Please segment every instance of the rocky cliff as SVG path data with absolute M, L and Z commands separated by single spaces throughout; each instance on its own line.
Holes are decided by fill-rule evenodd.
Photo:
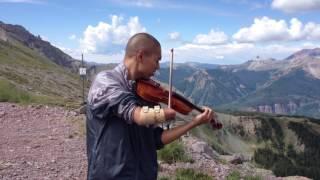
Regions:
M 0 39 L 4 41 L 10 41 L 8 42 L 17 41 L 30 48 L 31 49 L 38 51 L 38 52 L 52 61 L 57 64 L 67 68 L 73 71 L 73 72 L 77 72 L 80 64 L 80 61 L 74 59 L 59 49 L 50 44 L 49 42 L 44 40 L 39 36 L 35 36 L 23 27 L 19 25 L 6 24 L 0 21 Z

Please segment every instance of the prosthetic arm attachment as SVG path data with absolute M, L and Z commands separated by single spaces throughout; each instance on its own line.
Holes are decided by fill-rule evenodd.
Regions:
M 165 117 L 164 110 L 159 107 L 161 106 L 154 106 L 154 108 L 150 108 L 147 106 L 143 106 L 141 111 L 140 112 L 141 122 L 146 125 L 161 123 L 165 122 Z

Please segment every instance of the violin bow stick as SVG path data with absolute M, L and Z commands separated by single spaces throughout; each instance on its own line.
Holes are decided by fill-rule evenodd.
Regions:
M 168 107 L 171 108 L 172 106 L 171 102 L 172 92 L 172 77 L 173 61 L 173 53 L 174 51 L 172 47 L 171 52 L 171 58 L 170 62 L 169 77 L 169 92 L 168 103 Z
M 170 62 L 169 77 L 169 91 L 168 104 L 168 108 L 171 108 L 172 106 L 171 101 L 172 103 L 172 78 L 173 62 L 173 56 L 174 50 L 172 47 L 171 52 L 171 58 Z M 167 126 L 168 130 L 170 127 L 170 123 L 168 123 Z

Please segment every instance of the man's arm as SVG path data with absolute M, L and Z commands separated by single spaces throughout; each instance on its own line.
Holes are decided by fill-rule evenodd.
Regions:
M 177 139 L 187 132 L 193 128 L 198 126 L 202 124 L 209 123 L 210 121 L 214 116 L 214 114 L 212 110 L 208 108 L 205 107 L 204 110 L 206 110 L 202 113 L 193 118 L 192 121 L 189 122 L 183 125 L 167 130 L 165 130 L 162 134 L 161 139 L 163 144 L 168 144 Z
M 154 118 L 153 111 L 149 113 L 153 113 L 151 115 L 147 115 L 144 113 L 142 108 L 138 106 L 136 106 L 133 113 L 133 119 L 136 124 L 141 125 L 147 125 L 151 123 L 151 124 L 156 123 L 160 123 L 155 121 L 157 120 L 155 119 Z M 166 121 L 175 119 L 176 113 L 173 109 L 165 108 L 164 109 L 160 109 L 163 110 L 163 114 L 157 114 L 163 116 L 165 117 L 158 118 Z
M 210 108 L 204 107 L 204 112 L 200 114 L 195 117 L 189 122 L 183 125 L 167 130 L 163 131 L 161 138 L 162 144 L 166 144 L 170 143 L 180 137 L 187 132 L 193 128 L 202 124 L 209 123 L 212 118 L 214 117 L 214 113 L 213 112 Z M 136 106 L 134 110 L 134 121 L 139 125 L 146 125 L 145 119 L 142 117 L 141 112 L 143 111 L 141 107 L 137 106 Z M 163 108 L 165 118 L 166 120 L 170 120 L 174 119 L 176 114 L 174 110 L 173 109 L 165 108 L 164 110 Z

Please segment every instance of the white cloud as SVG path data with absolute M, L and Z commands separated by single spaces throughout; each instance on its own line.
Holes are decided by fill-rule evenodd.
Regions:
M 275 43 L 263 44 L 243 43 L 231 42 L 231 43 L 220 45 L 208 45 L 190 44 L 186 44 L 182 46 L 175 48 L 175 56 L 174 58 L 175 62 L 180 62 L 193 61 L 205 63 L 222 64 L 239 64 L 254 58 L 258 56 L 262 59 L 273 58 L 281 60 L 298 51 L 306 48 L 310 49 L 315 48 L 320 46 L 320 43 L 303 43 L 305 44 L 297 43 Z M 163 52 L 164 53 L 163 57 L 164 61 L 170 60 L 169 48 L 165 48 Z
M 230 43 L 221 45 L 208 45 L 190 44 L 186 44 L 182 46 L 175 48 L 175 58 L 177 62 L 193 61 L 210 63 L 225 64 L 229 64 L 245 60 L 251 56 L 248 56 L 248 52 L 252 52 L 255 47 L 255 45 L 254 44 L 246 43 L 240 43 L 232 42 L 234 43 Z
M 124 51 L 123 51 L 116 53 L 103 54 L 95 53 L 84 53 L 79 49 L 75 49 L 67 48 L 60 46 L 54 45 L 64 52 L 69 55 L 73 58 L 79 60 L 81 60 L 82 57 L 81 56 L 83 53 L 84 60 L 88 62 L 105 63 L 120 63 L 123 59 L 124 55 Z
M 180 33 L 178 32 L 171 32 L 173 33 L 169 33 L 169 39 L 171 40 L 175 40 L 173 41 L 178 40 L 180 39 Z
M 286 12 L 296 12 L 314 10 L 320 10 L 320 0 L 273 0 L 272 5 L 271 3 L 272 8 L 279 9 Z
M 99 22 L 97 26 L 93 26 L 89 25 L 83 33 L 83 37 L 80 41 L 80 45 L 82 50 L 86 53 L 100 53 L 118 51 L 123 48 L 128 39 L 133 35 L 139 32 L 145 32 L 146 28 L 141 25 L 138 17 L 130 17 L 126 24 L 123 23 L 123 17 L 115 15 L 111 16 L 111 23 L 109 24 L 105 22 Z
M 71 40 L 75 40 L 76 39 L 76 35 L 74 34 L 73 34 L 69 36 L 70 41 Z
M 320 40 L 320 24 L 316 24 L 312 22 L 308 22 L 307 24 L 303 25 L 303 23 L 295 18 L 291 18 L 289 27 L 285 20 L 279 20 L 279 21 L 265 17 L 260 18 L 262 19 L 256 18 L 254 19 L 254 23 L 249 27 L 242 28 L 236 33 L 233 36 L 234 39 L 239 42 L 256 42 L 279 41 L 287 41 L 310 40 Z
M 223 44 L 223 43 L 227 42 L 228 38 L 228 37 L 224 32 L 220 31 L 216 31 L 212 29 L 211 29 L 209 33 L 207 34 L 199 34 L 194 38 L 193 43 L 207 45 L 219 44 Z
M 154 0 L 111 0 L 113 3 L 120 4 L 127 6 L 132 6 L 145 7 L 149 8 L 154 6 Z

